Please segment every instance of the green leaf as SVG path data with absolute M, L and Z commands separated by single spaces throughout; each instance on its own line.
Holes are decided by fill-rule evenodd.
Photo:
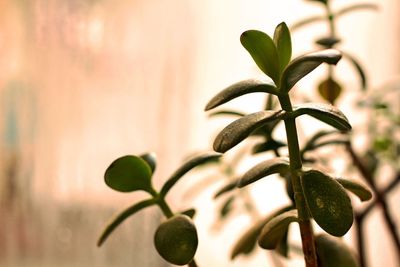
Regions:
M 213 147 L 215 151 L 223 153 L 227 151 L 238 144 L 246 138 L 255 130 L 259 127 L 269 122 L 277 120 L 282 119 L 285 113 L 286 112 L 282 111 L 262 111 L 250 114 L 243 117 L 233 122 L 226 127 L 219 133 L 214 142 Z
M 345 58 L 353 65 L 357 72 L 360 78 L 360 81 L 362 90 L 366 90 L 367 88 L 367 78 L 364 70 L 360 63 L 352 56 L 350 54 L 342 52 L 344 57 Z
M 153 205 L 157 202 L 153 199 L 149 199 L 137 203 L 129 207 L 120 213 L 113 217 L 103 230 L 98 240 L 97 245 L 101 246 L 104 242 L 117 226 L 121 224 L 124 220 L 141 210 L 145 208 Z
M 214 198 L 215 199 L 237 188 L 237 185 L 239 181 L 239 179 L 234 179 L 234 180 L 230 182 L 222 187 L 215 193 Z
M 295 118 L 297 117 L 306 114 L 315 118 L 341 131 L 345 132 L 351 130 L 351 126 L 348 121 L 344 114 L 337 108 L 331 105 L 319 103 L 305 103 L 294 107 L 293 112 L 288 115 Z
M 279 66 L 280 74 L 290 61 L 292 53 L 292 49 L 291 38 L 289 30 L 287 26 L 284 22 L 281 22 L 275 29 L 273 40 L 277 49 L 278 56 L 279 60 Z
M 346 179 L 343 179 L 340 178 L 336 179 L 343 187 L 354 194 L 362 201 L 367 201 L 371 199 L 372 198 L 372 194 L 370 190 L 366 187 L 358 182 Z
M 230 110 L 220 110 L 215 112 L 209 113 L 209 117 L 222 116 L 235 116 L 242 117 L 246 115 L 246 114 L 241 112 Z
M 272 39 L 266 33 L 256 30 L 248 30 L 241 34 L 240 40 L 242 44 L 245 48 L 248 51 L 259 68 L 267 75 L 276 83 L 279 79 L 279 64 L 277 50 L 275 45 Z
M 165 183 L 162 188 L 160 192 L 160 197 L 165 197 L 166 195 L 169 191 L 182 177 L 184 175 L 191 170 L 196 167 L 210 162 L 214 162 L 219 159 L 222 155 L 223 154 L 215 153 L 206 153 L 201 155 L 200 155 L 190 159 L 184 163 L 181 167 L 176 170 Z
M 363 9 L 378 10 L 378 6 L 376 4 L 368 3 L 362 3 L 360 4 L 356 4 L 349 6 L 343 8 L 337 11 L 334 15 L 334 16 L 338 17 L 346 14 L 353 11 Z
M 231 260 L 242 254 L 248 254 L 253 251 L 257 242 L 258 237 L 262 229 L 266 223 L 276 216 L 293 208 L 291 206 L 287 206 L 276 211 L 267 216 L 261 220 L 257 222 L 243 233 L 233 247 L 231 254 Z
M 246 94 L 253 93 L 262 92 L 260 93 L 278 94 L 276 86 L 271 82 L 254 79 L 249 79 L 242 81 L 238 82 L 230 86 L 223 90 L 211 99 L 206 106 L 205 110 L 207 111 L 212 109 L 225 103 L 233 99 Z
M 332 49 L 325 50 L 311 53 L 298 57 L 290 62 L 283 72 L 281 80 L 281 89 L 283 92 L 287 92 L 301 79 L 316 68 L 323 63 L 331 64 L 335 65 L 339 61 L 341 57 L 341 53 L 339 51 Z
M 276 248 L 287 232 L 290 223 L 297 222 L 297 210 L 290 210 L 279 215 L 275 217 L 265 224 L 258 239 L 258 243 L 260 247 L 271 250 Z
M 286 146 L 286 144 L 282 142 L 272 139 L 267 140 L 269 141 L 259 143 L 255 145 L 252 149 L 252 153 L 255 154 L 265 152 L 272 150 L 276 150 L 282 147 Z
M 280 157 L 276 157 L 278 158 L 269 159 L 262 162 L 258 164 L 245 173 L 242 178 L 238 183 L 238 187 L 241 188 L 269 175 L 277 173 L 283 174 L 288 172 L 290 167 L 288 158 Z
M 139 156 L 140 157 L 148 164 L 152 172 L 152 175 L 155 172 L 157 160 L 156 155 L 155 153 L 146 153 Z
M 325 20 L 326 18 L 323 16 L 319 16 L 319 15 L 317 16 L 313 16 L 303 19 L 299 21 L 298 21 L 290 27 L 291 32 L 297 30 L 302 27 L 316 22 L 320 22 Z
M 312 170 L 302 173 L 301 180 L 306 201 L 310 212 L 317 224 L 328 233 L 335 236 L 342 236 L 351 228 L 353 221 L 353 212 L 350 199 L 342 185 L 334 179 L 316 170 Z
M 342 91 L 342 87 L 333 79 L 332 78 L 328 78 L 320 83 L 318 86 L 318 91 L 320 95 L 323 99 L 327 101 L 331 104 L 334 105 L 335 102 L 340 95 Z
M 197 230 L 190 217 L 180 214 L 172 217 L 165 221 L 157 229 L 154 238 L 154 244 L 159 254 L 167 261 L 173 264 L 180 265 L 185 265 L 192 261 L 197 250 L 198 242 Z
M 142 158 L 135 156 L 131 155 L 127 155 L 119 158 L 114 161 L 107 169 L 105 173 L 105 183 L 111 188 L 117 191 L 124 192 L 130 192 L 139 190 L 143 190 L 148 192 L 152 191 L 151 179 L 152 173 L 149 165 Z
M 354 253 L 346 245 L 341 239 L 337 238 L 324 234 L 320 234 L 315 237 L 315 241 L 316 249 L 318 260 L 318 266 L 323 267 L 359 267 L 357 260 Z

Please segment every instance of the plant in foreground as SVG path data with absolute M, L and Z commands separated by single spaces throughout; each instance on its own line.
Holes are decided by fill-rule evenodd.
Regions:
M 238 144 L 259 128 L 269 124 L 283 121 L 285 125 L 289 157 L 277 157 L 259 163 L 234 182 L 235 187 L 241 188 L 253 183 L 266 176 L 277 173 L 289 179 L 295 205 L 278 210 L 269 219 L 258 225 L 255 237 L 263 249 L 275 249 L 287 233 L 290 223 L 295 222 L 299 224 L 306 267 L 317 266 L 317 261 L 322 266 L 358 266 L 357 262 L 347 248 L 337 240 L 325 235 L 313 236 L 312 219 L 331 236 L 343 236 L 350 228 L 353 222 L 353 209 L 346 189 L 365 200 L 371 198 L 371 194 L 366 188 L 352 181 L 334 178 L 316 169 L 303 167 L 302 158 L 299 146 L 295 121 L 297 117 L 306 114 L 326 123 L 343 132 L 349 131 L 351 127 L 348 121 L 341 111 L 331 105 L 310 103 L 293 106 L 288 93 L 298 81 L 323 63 L 336 64 L 341 58 L 340 52 L 332 49 L 311 53 L 291 60 L 292 47 L 290 33 L 285 23 L 281 23 L 276 27 L 273 38 L 260 31 L 250 30 L 243 33 L 241 37 L 241 43 L 251 55 L 258 66 L 273 81 L 249 80 L 241 81 L 227 88 L 215 96 L 206 106 L 206 110 L 210 110 L 244 94 L 259 92 L 267 93 L 277 97 L 282 110 L 265 110 L 244 116 L 224 128 L 215 139 L 213 147 L 216 152 L 224 153 Z M 171 176 L 159 191 L 155 190 L 150 182 L 155 166 L 155 158 L 147 154 L 142 156 L 125 156 L 114 161 L 106 171 L 105 178 L 106 184 L 117 191 L 128 192 L 143 190 L 150 194 L 152 198 L 140 202 L 130 207 L 115 217 L 105 229 L 99 240 L 99 246 L 115 228 L 127 217 L 146 207 L 158 205 L 168 220 L 159 226 L 154 239 L 156 249 L 164 259 L 174 264 L 196 266 L 194 258 L 198 240 L 195 228 L 189 216 L 182 215 L 188 212 L 173 213 L 165 200 L 165 196 L 169 191 L 184 174 L 197 165 L 219 158 L 221 154 L 212 153 L 200 156 L 188 161 Z M 346 257 L 329 257 L 332 252 Z M 226 190 L 233 190 L 232 186 Z

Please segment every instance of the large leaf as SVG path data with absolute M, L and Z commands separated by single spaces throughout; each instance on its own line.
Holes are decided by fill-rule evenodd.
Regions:
M 139 156 L 149 165 L 149 166 L 152 172 L 152 175 L 155 171 L 157 162 L 156 154 L 151 152 L 152 153 L 146 153 Z
M 347 131 L 351 130 L 351 126 L 344 114 L 337 108 L 331 105 L 319 103 L 305 103 L 294 107 L 293 112 L 288 115 L 294 118 L 304 114 L 306 114 L 326 123 L 331 126 L 341 131 Z
M 366 187 L 358 182 L 346 179 L 343 179 L 340 178 L 336 179 L 343 187 L 354 194 L 362 201 L 367 201 L 371 199 L 372 198 L 372 194 L 370 190 Z
M 170 218 L 159 226 L 156 231 L 154 238 L 154 244 L 159 254 L 168 262 L 178 265 L 185 265 L 192 261 L 197 250 L 198 242 L 197 230 L 190 217 L 180 214 Z
M 328 235 L 324 234 L 320 234 L 315 237 L 316 252 L 318 259 L 318 266 L 323 267 L 360 267 L 355 256 L 354 252 L 349 249 L 343 241 L 338 238 L 332 237 Z
M 258 164 L 245 173 L 240 181 L 239 180 L 238 187 L 240 188 L 250 184 L 262 178 L 272 174 L 278 173 L 283 174 L 288 172 L 290 168 L 289 159 L 282 157 L 277 158 L 269 159 Z
M 230 86 L 223 90 L 211 99 L 206 106 L 205 110 L 207 111 L 225 103 L 233 99 L 246 94 L 260 92 L 274 94 L 276 95 L 278 92 L 276 86 L 272 82 L 264 81 L 256 79 L 249 79 L 242 81 L 238 82 Z
M 262 248 L 271 250 L 276 248 L 287 232 L 290 222 L 297 222 L 297 210 L 290 210 L 279 215 L 275 217 L 265 224 L 258 239 L 258 243 Z
M 258 128 L 266 123 L 277 120 L 282 119 L 285 113 L 284 111 L 261 111 L 259 112 L 253 113 L 245 116 L 233 122 L 226 127 L 219 133 L 214 142 L 213 147 L 215 151 L 223 153 L 235 146 L 249 136 L 251 132 Z
M 152 191 L 151 179 L 152 173 L 151 169 L 147 162 L 140 157 L 135 156 L 131 155 L 127 155 L 119 158 L 114 161 L 107 169 L 104 176 L 106 184 L 113 189 L 117 191 L 124 192 L 130 192 L 139 190 L 143 190 L 148 192 Z
M 280 74 L 290 61 L 292 53 L 292 49 L 291 38 L 289 30 L 287 26 L 284 22 L 281 22 L 275 29 L 273 40 L 277 49 L 278 56 L 279 60 Z
M 258 237 L 262 229 L 266 223 L 276 216 L 283 213 L 284 212 L 289 210 L 293 208 L 289 206 L 286 207 L 282 208 L 268 215 L 263 219 L 257 222 L 243 233 L 235 244 L 231 252 L 231 259 L 233 259 L 239 255 L 242 254 L 248 254 L 253 251 L 257 242 Z
M 360 63 L 351 55 L 347 53 L 342 52 L 345 59 L 349 60 L 356 70 L 360 78 L 360 81 L 362 90 L 366 90 L 367 88 L 367 78 L 364 70 Z
M 353 222 L 353 212 L 350 199 L 342 185 L 334 179 L 316 170 L 312 170 L 302 173 L 301 180 L 303 189 L 307 205 L 311 214 L 318 225 L 328 233 L 335 236 L 343 236 L 350 228 Z
M 137 203 L 129 207 L 115 216 L 115 217 L 111 219 L 102 232 L 98 240 L 97 245 L 101 246 L 107 238 L 113 231 L 117 226 L 121 224 L 124 220 L 141 210 L 145 208 L 153 205 L 157 202 L 153 199 L 149 199 Z
M 341 53 L 339 51 L 332 49 L 325 50 L 311 53 L 298 57 L 290 62 L 283 72 L 281 80 L 281 91 L 287 92 L 301 79 L 316 68 L 322 63 L 326 63 L 335 65 L 339 61 L 341 57 Z
M 222 155 L 218 153 L 206 153 L 201 155 L 200 155 L 190 159 L 184 163 L 181 167 L 176 170 L 165 183 L 162 188 L 160 192 L 160 197 L 165 197 L 166 195 L 169 191 L 180 179 L 184 175 L 192 169 L 198 166 L 209 162 L 218 160 Z
M 276 83 L 279 78 L 279 63 L 277 50 L 275 45 L 272 39 L 266 33 L 256 30 L 250 30 L 243 32 L 240 38 L 241 43 L 250 54 L 256 63 L 258 67 Z

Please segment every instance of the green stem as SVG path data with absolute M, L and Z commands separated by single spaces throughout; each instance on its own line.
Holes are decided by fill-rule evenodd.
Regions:
M 286 131 L 290 162 L 291 178 L 295 199 L 296 206 L 298 213 L 298 217 L 301 235 L 303 251 L 306 265 L 306 267 L 317 267 L 317 261 L 315 245 L 313 231 L 309 213 L 307 208 L 299 174 L 302 168 L 302 164 L 295 121 L 293 118 L 288 118 L 284 120 Z M 292 112 L 292 105 L 288 94 L 284 94 L 279 96 L 280 103 L 283 109 L 288 112 Z

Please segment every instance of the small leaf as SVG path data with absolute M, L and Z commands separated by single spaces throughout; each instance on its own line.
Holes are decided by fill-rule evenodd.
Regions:
M 340 95 L 342 91 L 342 87 L 333 79 L 332 78 L 328 78 L 320 83 L 318 86 L 318 89 L 320 96 L 331 104 L 334 105 L 335 102 Z
M 306 201 L 310 212 L 317 224 L 328 233 L 335 236 L 343 236 L 350 228 L 353 222 L 353 212 L 350 199 L 342 185 L 332 178 L 316 170 L 311 170 L 303 173 L 301 180 Z
M 215 153 L 207 153 L 200 155 L 190 159 L 184 163 L 181 167 L 176 170 L 165 183 L 162 188 L 160 192 L 160 197 L 165 197 L 166 195 L 169 191 L 180 179 L 184 175 L 192 169 L 203 164 L 209 163 L 210 162 L 214 162 L 219 159 L 222 155 L 223 154 Z
M 355 68 L 360 78 L 360 81 L 362 90 L 366 90 L 367 88 L 367 78 L 364 71 L 362 66 L 361 65 L 354 57 L 347 53 L 342 52 L 344 57 L 345 58 L 350 61 L 350 62 Z
M 140 155 L 140 156 L 149 166 L 152 172 L 152 174 L 155 172 L 157 160 L 156 155 L 155 153 L 147 153 Z
M 240 96 L 251 93 L 255 93 L 259 92 L 263 93 L 276 94 L 278 93 L 276 86 L 271 82 L 254 79 L 249 79 L 242 81 L 238 82 L 230 86 L 223 90 L 211 99 L 206 106 L 205 110 L 208 111 L 229 101 Z
M 153 205 L 157 202 L 153 199 L 149 199 L 137 203 L 129 207 L 117 215 L 113 218 L 111 220 L 104 229 L 98 240 L 97 245 L 101 246 L 107 238 L 113 231 L 117 226 L 121 224 L 124 220 L 141 210 L 145 208 Z
M 193 219 L 196 213 L 196 210 L 194 208 L 190 208 L 190 209 L 185 210 L 181 212 L 178 213 L 180 214 L 185 215 Z
M 347 131 L 351 130 L 351 126 L 345 116 L 340 110 L 335 107 L 331 105 L 319 103 L 304 103 L 306 104 L 299 105 L 293 109 L 293 112 L 288 115 L 295 118 L 301 115 L 306 114 L 326 123 L 331 126 L 341 131 Z
M 316 39 L 316 43 L 322 46 L 327 49 L 331 48 L 335 45 L 339 43 L 341 40 L 339 38 L 333 37 L 323 37 L 325 38 L 321 38 L 317 40 Z
M 117 191 L 124 192 L 130 192 L 140 190 L 151 192 L 152 188 L 151 181 L 151 175 L 152 175 L 150 167 L 142 158 L 136 156 L 128 155 L 129 156 L 124 156 L 117 159 L 108 167 L 105 173 L 105 183 L 111 188 Z
M 198 239 L 196 227 L 188 216 L 179 214 L 170 218 L 159 226 L 156 231 L 154 238 L 154 243 L 157 251 L 165 260 L 173 264 L 180 265 L 185 265 L 192 261 L 196 252 L 198 244 Z
M 279 58 L 280 72 L 284 71 L 283 70 L 287 65 L 290 61 L 292 53 L 292 49 L 291 38 L 289 30 L 287 26 L 284 22 L 281 22 L 275 29 L 273 40 L 277 49 L 278 57 Z
M 213 147 L 215 151 L 223 153 L 235 146 L 249 136 L 251 132 L 258 128 L 266 123 L 277 120 L 282 119 L 285 113 L 286 112 L 282 111 L 262 111 L 250 114 L 243 117 L 233 122 L 226 127 L 219 133 L 214 142 Z
M 255 154 L 265 152 L 272 150 L 276 150 L 282 147 L 285 147 L 286 145 L 285 143 L 272 139 L 267 140 L 269 141 L 259 143 L 255 145 L 252 149 L 252 153 Z
M 265 217 L 264 219 L 260 220 L 243 233 L 235 244 L 232 250 L 231 255 L 231 259 L 233 259 L 239 255 L 242 254 L 248 254 L 253 251 L 257 242 L 257 239 L 262 229 L 266 223 L 276 216 L 282 213 L 291 209 L 293 208 L 291 206 L 287 206 L 276 211 Z
M 293 31 L 297 30 L 302 27 L 308 25 L 312 23 L 324 21 L 326 18 L 323 16 L 311 16 L 313 17 L 309 17 L 296 22 L 296 23 L 291 26 L 290 29 L 293 33 Z
M 272 174 L 279 173 L 281 174 L 289 172 L 290 167 L 288 158 L 279 157 L 277 158 L 269 159 L 258 164 L 245 173 L 240 181 L 239 180 L 238 187 L 240 188 L 250 184 L 260 179 Z
M 222 116 L 235 116 L 242 117 L 246 115 L 246 114 L 241 112 L 230 110 L 220 110 L 215 112 L 209 113 L 209 117 Z
M 357 196 L 362 201 L 367 201 L 371 199 L 372 198 L 372 194 L 370 190 L 368 188 L 361 184 L 355 181 L 350 181 L 352 180 L 337 178 L 339 179 L 336 179 L 343 187 Z
M 304 146 L 302 150 L 303 155 L 306 151 L 308 151 L 314 149 L 315 144 L 322 138 L 326 136 L 339 133 L 339 132 L 335 130 L 325 131 L 327 130 L 322 130 L 317 132 L 311 137 L 310 137 Z
M 222 206 L 220 210 L 220 218 L 222 219 L 226 217 L 232 211 L 232 207 L 235 199 L 235 196 L 232 196 L 225 200 L 225 201 Z
M 363 3 L 359 4 L 356 4 L 349 6 L 343 8 L 337 11 L 334 15 L 334 16 L 338 17 L 344 15 L 348 13 L 356 10 L 365 9 L 378 10 L 378 6 L 376 4 L 368 3 Z
M 258 243 L 260 247 L 271 250 L 276 248 L 287 232 L 290 223 L 297 221 L 297 210 L 290 210 L 279 215 L 275 217 L 265 224 L 258 239 Z
M 332 49 L 325 50 L 311 53 L 298 57 L 290 62 L 283 72 L 281 80 L 281 91 L 287 92 L 301 79 L 316 68 L 323 63 L 331 64 L 335 65 L 339 61 L 341 57 L 341 53 L 339 51 Z
M 272 39 L 265 33 L 260 31 L 254 30 L 249 30 L 241 34 L 240 40 L 242 44 L 245 48 L 248 51 L 259 68 L 274 81 L 278 81 L 279 77 L 279 64 L 277 50 L 275 45 Z
M 237 188 L 237 184 L 239 181 L 239 179 L 234 179 L 234 180 L 225 185 L 216 192 L 218 193 L 215 193 L 214 198 L 215 199 L 223 195 L 224 194 L 229 192 Z
M 315 241 L 316 249 L 318 260 L 318 266 L 323 267 L 359 267 L 357 260 L 353 252 L 347 247 L 345 243 L 338 238 L 332 237 L 328 235 L 324 234 L 320 234 L 315 237 Z

